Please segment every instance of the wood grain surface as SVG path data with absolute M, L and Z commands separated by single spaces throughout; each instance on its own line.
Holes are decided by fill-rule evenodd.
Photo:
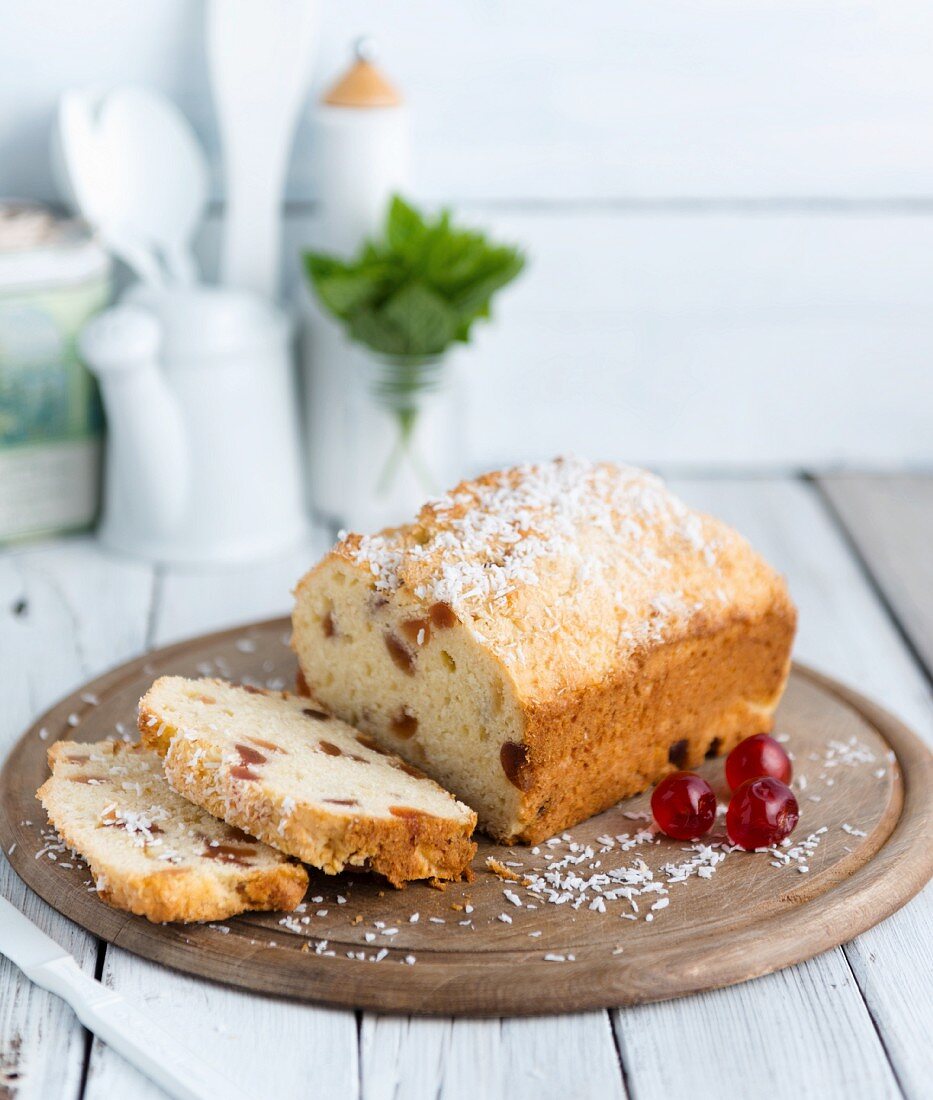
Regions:
M 707 881 L 694 875 L 657 893 L 606 903 L 604 913 L 572 902 L 549 905 L 519 883 L 501 881 L 484 863 L 491 856 L 523 877 L 591 849 L 578 873 L 634 866 L 642 858 L 658 884 L 668 882 L 663 866 L 693 858 L 683 844 L 651 836 L 629 851 L 603 839 L 644 830 L 645 795 L 629 800 L 536 851 L 481 843 L 475 883 L 440 891 L 417 885 L 398 892 L 370 876 L 313 877 L 305 912 L 296 917 L 250 914 L 219 926 L 158 926 L 106 907 L 87 886 L 88 870 L 48 850 L 34 791 L 46 774 L 45 751 L 54 738 L 93 740 L 133 730 L 136 700 L 155 675 L 213 673 L 281 688 L 295 676 L 286 620 L 271 620 L 180 643 L 119 667 L 64 698 L 21 738 L 0 776 L 0 841 L 19 875 L 54 907 L 107 941 L 180 970 L 258 991 L 337 1005 L 425 1014 L 530 1014 L 652 1001 L 739 982 L 804 959 L 845 941 L 884 918 L 921 888 L 933 870 L 933 851 L 920 842 L 930 830 L 933 757 L 903 725 L 866 699 L 806 669 L 795 669 L 778 724 L 795 756 L 802 818 L 793 842 L 816 836 L 813 854 L 776 868 L 772 854 L 730 853 Z M 704 765 L 712 783 L 721 788 L 721 761 Z M 651 906 L 669 893 L 668 905 Z

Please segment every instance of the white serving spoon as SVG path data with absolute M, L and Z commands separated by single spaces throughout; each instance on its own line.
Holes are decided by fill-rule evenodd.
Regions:
M 274 299 L 278 288 L 281 244 L 281 210 L 286 167 L 298 114 L 309 86 L 319 21 L 317 0 L 207 0 L 206 38 L 208 65 L 224 154 L 227 206 L 221 265 L 221 282 Z
M 164 285 L 164 274 L 150 245 L 127 225 L 114 216 L 116 204 L 113 195 L 115 165 L 110 151 L 101 139 L 97 123 L 99 97 L 93 92 L 74 90 L 64 93 L 60 98 L 53 140 L 53 162 L 57 167 L 62 188 L 66 196 L 97 234 L 108 251 L 128 265 L 141 280 L 156 287 Z
M 185 285 L 199 281 L 191 246 L 191 237 L 202 218 L 208 190 L 208 170 L 204 154 L 186 118 L 164 96 L 141 88 L 129 87 L 115 90 L 102 100 L 98 122 L 99 137 L 110 156 L 111 183 L 109 195 L 111 218 L 131 234 L 147 241 L 159 251 L 171 281 Z

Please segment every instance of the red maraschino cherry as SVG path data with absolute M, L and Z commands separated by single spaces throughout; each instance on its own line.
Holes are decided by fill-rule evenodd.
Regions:
M 789 784 L 792 776 L 792 764 L 787 754 L 779 742 L 767 734 L 758 734 L 742 740 L 729 754 L 726 760 L 725 771 L 727 781 L 731 790 L 735 791 L 747 780 L 767 776 L 780 780 L 783 784 Z
M 726 818 L 727 833 L 731 842 L 747 850 L 770 847 L 777 844 L 790 834 L 796 826 L 799 818 L 799 808 L 793 792 L 781 780 L 768 776 L 748 780 L 737 789 L 730 800 Z
M 651 799 L 651 807 L 654 818 L 661 831 L 673 838 L 683 840 L 693 840 L 709 831 L 716 817 L 716 798 L 710 785 L 701 777 L 694 773 L 680 771 L 667 776 L 654 789 Z

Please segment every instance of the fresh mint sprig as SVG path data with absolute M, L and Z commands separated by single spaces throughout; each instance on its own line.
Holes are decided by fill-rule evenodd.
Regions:
M 495 293 L 518 276 L 526 260 L 518 249 L 492 242 L 482 233 L 453 226 L 447 210 L 431 220 L 397 195 L 390 201 L 382 238 L 365 242 L 355 258 L 345 261 L 317 251 L 303 254 L 307 276 L 322 306 L 343 324 L 351 339 L 387 356 L 425 357 L 441 355 L 455 342 L 468 342 L 474 321 L 489 317 L 491 300 Z

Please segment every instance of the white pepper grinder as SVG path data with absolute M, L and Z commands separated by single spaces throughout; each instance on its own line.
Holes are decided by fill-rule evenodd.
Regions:
M 314 114 L 317 190 L 321 214 L 314 234 L 313 247 L 344 257 L 354 254 L 364 238 L 380 231 L 391 194 L 405 191 L 409 180 L 410 124 L 408 111 L 395 87 L 375 64 L 373 43 L 366 38 L 357 40 L 351 65 L 324 95 Z M 355 358 L 360 354 L 335 322 L 321 311 L 308 288 L 304 285 L 302 358 L 305 375 L 308 481 L 312 506 L 318 514 L 338 521 L 344 510 L 346 473 L 340 448 L 347 424 L 348 372 L 358 368 Z

